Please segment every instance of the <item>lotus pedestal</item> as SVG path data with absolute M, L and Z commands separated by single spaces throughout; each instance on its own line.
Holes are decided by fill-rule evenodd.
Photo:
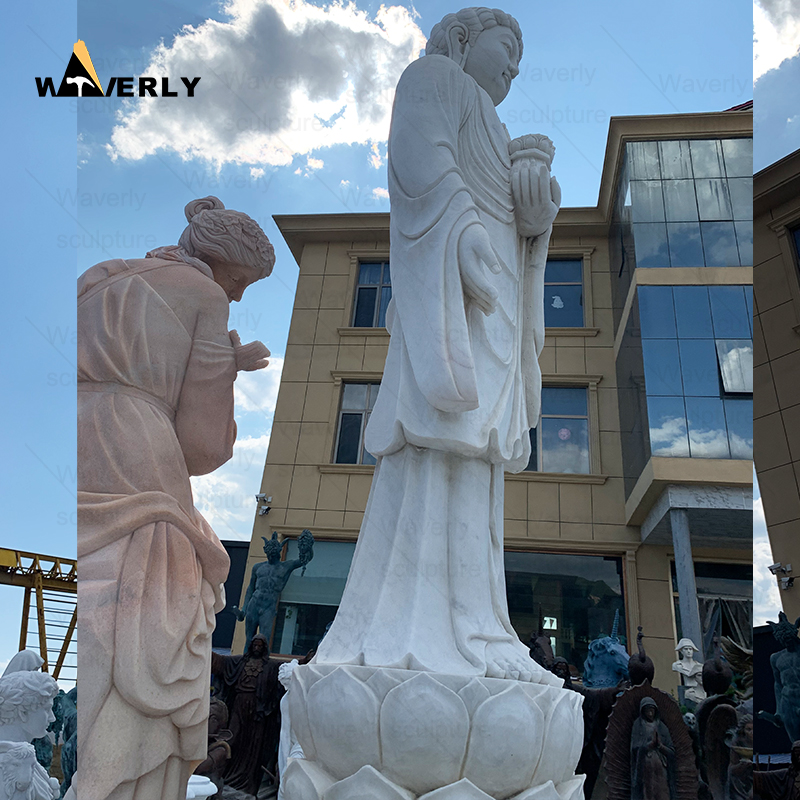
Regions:
M 286 800 L 582 800 L 583 776 L 573 776 L 581 751 L 583 725 L 580 695 L 551 686 L 507 680 L 379 668 L 312 664 L 295 669 L 289 698 L 291 724 L 307 760 L 291 760 L 283 780 Z

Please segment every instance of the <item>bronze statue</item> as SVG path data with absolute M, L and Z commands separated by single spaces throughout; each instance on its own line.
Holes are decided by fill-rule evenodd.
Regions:
M 642 643 L 643 635 L 643 630 L 642 626 L 638 626 L 637 641 L 637 654 L 631 656 L 628 663 L 628 668 L 630 683 L 635 686 L 647 682 L 652 684 L 655 669 L 653 661 L 646 653 Z
M 699 785 L 691 738 L 677 703 L 670 695 L 645 683 L 625 690 L 618 696 L 608 723 L 605 747 L 606 778 L 608 786 L 608 800 L 697 800 Z
M 224 683 L 222 698 L 229 710 L 229 720 L 231 757 L 223 777 L 227 786 L 256 795 L 264 774 L 262 766 L 274 774 L 280 728 L 279 704 L 284 691 L 278 679 L 278 663 L 270 660 L 266 637 L 259 633 L 254 636 L 245 655 L 239 656 L 222 656 L 212 652 L 212 674 Z
M 759 711 L 759 717 L 785 729 L 791 741 L 795 742 L 800 740 L 800 640 L 797 635 L 800 624 L 800 617 L 794 624 L 789 621 L 785 613 L 781 610 L 778 623 L 769 622 L 774 638 L 785 648 L 769 657 L 773 673 L 776 710 L 774 715 L 764 711 Z
M 209 800 L 220 800 L 223 784 L 222 776 L 232 755 L 229 742 L 232 737 L 231 731 L 226 728 L 229 717 L 228 707 L 219 698 L 211 698 L 208 722 L 208 756 L 195 770 L 195 774 L 209 778 L 217 788 L 217 793 L 211 796 Z
M 532 632 L 529 643 L 529 647 L 530 657 L 540 665 L 546 669 L 551 670 L 554 663 L 554 656 L 549 635 L 544 631 L 544 620 L 542 611 L 540 607 L 539 622 L 538 631 Z
M 788 768 L 773 770 L 768 772 L 756 771 L 753 775 L 753 789 L 762 800 L 800 800 L 800 741 L 795 741 L 792 746 L 791 753 L 791 763 Z
M 271 635 L 279 598 L 291 575 L 296 569 L 301 568 L 305 573 L 305 567 L 313 558 L 313 536 L 309 530 L 304 530 L 298 539 L 299 558 L 291 561 L 280 561 L 282 545 L 274 531 L 271 541 L 262 536 L 264 543 L 264 550 L 268 560 L 255 565 L 252 570 L 251 578 L 242 610 L 235 606 L 231 609 L 239 621 L 244 620 L 246 625 L 246 638 L 245 651 L 249 650 L 252 639 L 258 630 L 269 640 Z
M 733 674 L 730 665 L 722 659 L 719 640 L 717 636 L 713 637 L 714 656 L 705 661 L 702 670 L 702 684 L 707 696 L 718 695 L 725 694 L 733 681 Z

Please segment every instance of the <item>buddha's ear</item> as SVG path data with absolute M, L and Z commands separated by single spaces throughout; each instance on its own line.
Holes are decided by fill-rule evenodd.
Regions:
M 455 22 L 449 28 L 447 32 L 448 57 L 455 61 L 463 69 L 469 50 L 469 30 L 462 22 Z

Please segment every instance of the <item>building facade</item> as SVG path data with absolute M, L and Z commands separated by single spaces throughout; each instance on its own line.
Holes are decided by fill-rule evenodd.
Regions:
M 709 646 L 715 630 L 750 644 L 752 620 L 752 369 L 752 211 L 752 113 L 738 110 L 724 113 L 612 119 L 597 207 L 562 208 L 554 224 L 545 279 L 546 339 L 540 362 L 543 374 L 542 416 L 532 436 L 533 452 L 527 470 L 505 477 L 506 581 L 511 621 L 524 643 L 541 625 L 554 647 L 580 675 L 590 640 L 610 633 L 618 611 L 621 635 L 632 651 L 640 624 L 661 686 L 675 688 L 675 643 L 684 635 Z M 286 557 L 294 557 L 297 534 L 309 527 L 318 541 L 304 577 L 295 572 L 281 598 L 271 646 L 275 654 L 300 654 L 315 646 L 333 617 L 344 586 L 370 488 L 375 459 L 363 447 L 364 430 L 379 387 L 390 334 L 383 325 L 391 292 L 388 213 L 274 217 L 301 269 L 262 487 L 270 513 L 256 516 L 247 570 L 264 559 L 261 538 L 276 530 L 287 540 Z M 240 653 L 245 635 L 238 625 L 232 650 Z
M 756 303 L 754 351 L 754 425 L 757 436 L 755 463 L 783 609 L 792 621 L 800 615 L 800 581 L 796 587 L 792 578 L 800 572 L 800 436 L 800 398 L 795 381 L 800 378 L 800 279 L 798 255 L 800 239 L 800 150 L 755 174 L 753 203 L 755 234 L 754 242 Z

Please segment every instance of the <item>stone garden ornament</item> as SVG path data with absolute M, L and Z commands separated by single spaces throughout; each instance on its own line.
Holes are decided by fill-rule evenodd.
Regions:
M 59 691 L 54 679 L 48 674 L 29 670 L 19 670 L 0 678 L 0 800 L 52 800 L 60 796 L 60 787 L 56 778 L 50 778 L 46 770 L 37 762 L 35 750 L 30 742 L 47 734 L 48 727 L 55 719 L 52 709 L 53 700 Z
M 264 368 L 269 351 L 259 341 L 243 345 L 235 331 L 228 331 L 229 303 L 240 300 L 247 286 L 269 275 L 275 259 L 272 247 L 258 224 L 245 214 L 229 210 L 214 196 L 189 202 L 184 212 L 189 223 L 176 246 L 160 247 L 141 259 L 105 261 L 92 267 L 78 280 L 78 553 L 81 565 L 78 628 L 80 633 L 78 731 L 79 770 L 72 784 L 81 800 L 114 800 L 134 797 L 184 800 L 191 771 L 206 758 L 211 642 L 216 612 L 222 610 L 229 559 L 219 540 L 193 504 L 190 476 L 208 474 L 231 458 L 236 435 L 233 385 L 239 371 Z
M 291 722 L 306 758 L 289 762 L 285 777 L 286 800 L 342 800 L 361 796 L 377 800 L 506 800 L 571 800 L 580 796 L 583 778 L 573 776 L 582 746 L 580 697 L 561 688 L 564 681 L 535 663 L 510 623 L 505 592 L 503 545 L 504 471 L 523 471 L 530 456 L 529 432 L 539 418 L 541 374 L 537 359 L 544 342 L 543 283 L 548 244 L 561 193 L 549 170 L 555 149 L 548 138 L 534 134 L 511 141 L 496 112 L 519 71 L 523 39 L 516 20 L 499 9 L 471 8 L 448 15 L 433 29 L 424 56 L 407 68 L 397 86 L 388 146 L 393 297 L 387 319 L 391 340 L 380 392 L 366 432 L 366 447 L 378 460 L 347 586 L 334 622 L 310 665 L 296 667 L 289 699 Z
M 675 650 L 679 655 L 679 659 L 672 664 L 672 670 L 679 673 L 682 677 L 685 690 L 685 697 L 696 704 L 705 699 L 706 694 L 701 684 L 701 677 L 703 669 L 703 664 L 694 660 L 694 653 L 700 651 L 689 638 L 682 638 L 678 643 Z

